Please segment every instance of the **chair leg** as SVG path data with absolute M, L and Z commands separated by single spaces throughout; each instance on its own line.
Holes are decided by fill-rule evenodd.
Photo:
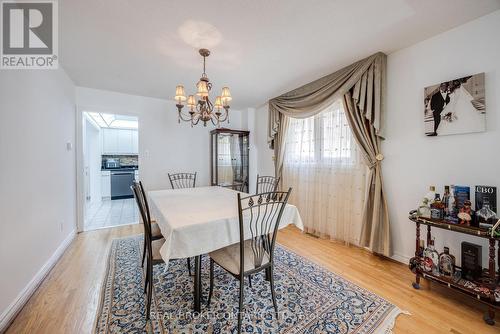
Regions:
M 211 258 L 210 260 L 210 281 L 209 294 L 207 303 L 207 307 L 209 307 L 211 302 L 212 294 L 213 296 L 214 280 L 214 262 Z
M 269 270 L 270 275 L 269 279 L 270 279 L 271 294 L 274 308 L 276 313 L 276 317 L 278 318 L 278 311 L 275 292 L 274 286 L 273 267 L 272 265 L 268 268 L 270 268 L 270 272 Z
M 250 274 L 248 277 L 249 283 L 249 287 L 252 288 L 252 278 Z
M 146 261 L 145 277 L 144 294 L 146 294 L 148 285 L 149 283 L 149 269 L 148 271 L 149 266 L 148 262 L 150 261 Z
M 191 260 L 188 256 L 187 260 L 187 264 L 189 275 L 190 276 L 192 276 L 191 269 Z
M 146 252 L 146 240 L 144 240 L 143 249 L 142 258 L 141 267 L 144 267 L 144 264 Z
M 150 315 L 152 298 L 153 282 L 152 273 L 153 271 L 152 264 L 148 264 L 148 269 L 150 278 L 150 282 L 149 282 L 147 298 L 146 315 L 146 319 L 147 321 L 150 320 Z
M 240 280 L 240 290 L 239 301 L 238 320 L 238 333 L 241 333 L 242 321 L 243 304 L 244 300 L 244 277 L 245 276 L 241 275 Z
M 149 272 L 146 268 L 146 275 L 145 280 L 144 293 L 148 292 L 147 291 L 149 280 Z

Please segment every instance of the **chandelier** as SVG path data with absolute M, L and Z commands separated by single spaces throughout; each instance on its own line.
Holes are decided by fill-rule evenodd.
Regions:
M 210 120 L 214 126 L 218 126 L 223 122 L 227 120 L 229 123 L 229 103 L 232 99 L 229 88 L 224 86 L 222 89 L 221 95 L 216 97 L 214 104 L 210 101 L 209 96 L 212 86 L 205 72 L 206 62 L 206 57 L 210 56 L 210 51 L 207 49 L 200 49 L 199 52 L 203 59 L 203 73 L 197 85 L 196 99 L 194 95 L 189 95 L 187 98 L 187 105 L 189 109 L 188 114 L 182 112 L 186 98 L 184 87 L 183 85 L 177 85 L 175 95 L 176 106 L 178 110 L 178 122 L 183 121 L 191 123 L 191 126 L 196 125 L 201 121 L 205 127 Z

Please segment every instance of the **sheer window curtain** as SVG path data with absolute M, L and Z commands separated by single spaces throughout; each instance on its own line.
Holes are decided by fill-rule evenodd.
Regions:
M 283 188 L 294 187 L 289 201 L 298 207 L 305 226 L 305 231 L 323 238 L 339 240 L 358 245 L 360 236 L 366 183 L 366 167 L 363 162 L 345 116 L 342 103 L 338 101 L 315 116 L 303 119 L 290 118 L 290 122 L 285 141 L 285 147 L 283 163 Z

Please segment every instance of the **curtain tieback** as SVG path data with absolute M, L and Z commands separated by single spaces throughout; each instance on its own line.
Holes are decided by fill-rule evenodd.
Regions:
M 378 165 L 384 160 L 384 155 L 380 153 L 375 156 L 375 162 L 371 163 L 371 165 L 367 166 L 371 169 L 375 168 Z

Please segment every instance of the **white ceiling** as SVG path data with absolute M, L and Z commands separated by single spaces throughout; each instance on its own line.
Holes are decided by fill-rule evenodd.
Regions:
M 202 60 L 196 49 L 207 46 L 213 52 L 207 60 L 207 73 L 218 93 L 223 85 L 230 86 L 233 96 L 232 107 L 237 109 L 261 105 L 268 99 L 313 80 L 378 51 L 389 53 L 430 37 L 500 8 L 500 0 L 251 0 L 179 1 L 167 0 L 60 0 L 60 61 L 77 85 L 153 97 L 173 99 L 176 84 L 184 83 L 188 94 L 194 92 L 196 83 L 202 72 Z

